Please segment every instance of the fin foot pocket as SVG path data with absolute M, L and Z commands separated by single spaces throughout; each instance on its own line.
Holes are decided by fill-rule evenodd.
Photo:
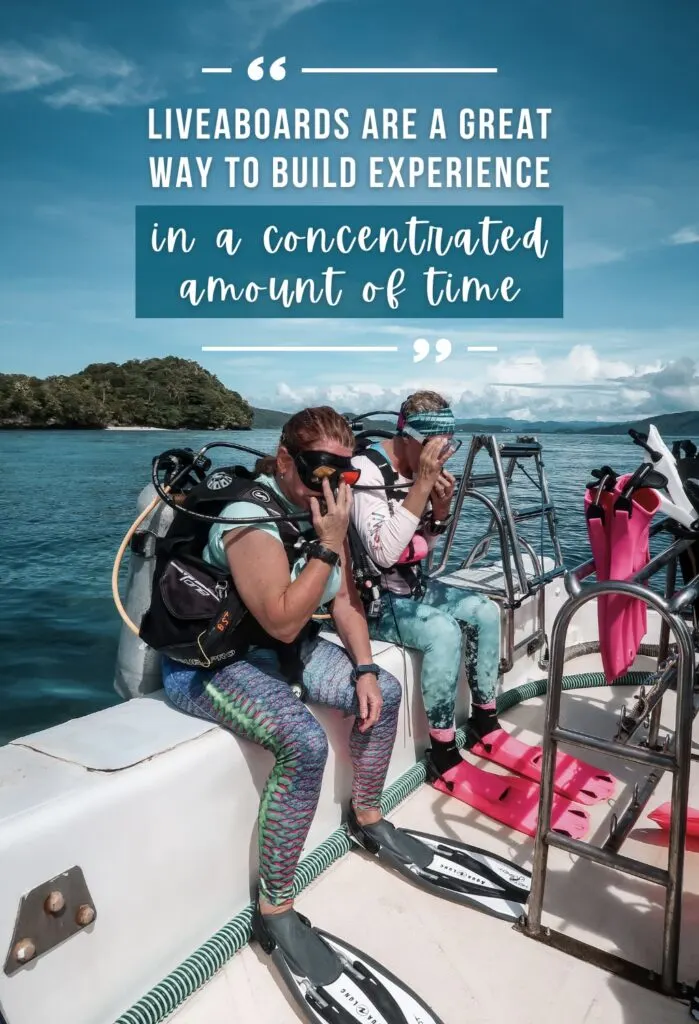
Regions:
M 271 954 L 278 949 L 294 972 L 305 977 L 314 985 L 326 985 L 337 981 L 342 972 L 342 965 L 338 957 L 312 926 L 307 918 L 299 914 L 293 908 L 279 914 L 263 915 L 258 909 L 253 916 L 253 934 L 267 954 Z

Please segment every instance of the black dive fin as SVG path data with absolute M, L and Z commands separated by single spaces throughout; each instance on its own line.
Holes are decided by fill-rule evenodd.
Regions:
M 467 905 L 505 920 L 516 921 L 522 917 L 531 886 L 531 873 L 490 852 L 452 840 L 412 830 L 396 828 L 384 820 L 377 826 L 362 829 L 351 812 L 347 822 L 350 835 L 360 847 L 432 894 Z
M 690 1018 L 699 1022 L 699 980 L 694 989 L 690 1006 Z
M 257 912 L 253 915 L 253 936 L 272 959 L 306 1020 L 315 1024 L 365 1024 L 368 1020 L 379 1024 L 443 1024 L 442 1020 L 419 997 L 416 993 L 375 960 L 343 940 L 311 926 L 307 918 L 290 910 L 272 923 Z M 281 917 L 287 918 L 288 927 L 278 927 Z

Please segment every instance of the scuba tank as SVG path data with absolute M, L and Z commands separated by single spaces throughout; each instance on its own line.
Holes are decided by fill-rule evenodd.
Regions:
M 180 493 L 204 477 L 212 462 L 202 453 L 195 453 L 188 449 L 170 449 L 153 460 L 152 482 L 143 488 L 137 500 L 138 515 L 123 539 L 117 553 L 112 572 L 112 595 L 123 622 L 119 642 L 113 687 L 123 699 L 142 696 L 162 688 L 161 656 L 147 645 L 139 636 L 141 621 L 150 604 L 155 564 L 156 540 L 165 536 L 174 520 L 175 510 L 171 502 L 163 500 L 172 485 Z M 119 591 L 119 571 L 123 556 L 128 548 L 130 556 L 125 599 L 123 603 Z M 165 473 L 165 492 L 158 480 L 158 469 Z
M 312 644 L 320 627 L 312 621 L 293 644 L 285 644 L 268 637 L 248 614 L 228 574 L 201 560 L 201 552 L 212 523 L 231 521 L 219 518 L 223 506 L 233 500 L 247 500 L 260 506 L 261 516 L 233 521 L 238 525 L 275 521 L 291 567 L 309 540 L 296 523 L 310 520 L 310 514 L 286 514 L 271 491 L 255 481 L 252 472 L 241 466 L 220 468 L 209 475 L 211 461 L 206 454 L 209 449 L 222 447 L 261 456 L 265 454 L 231 442 L 212 442 L 197 453 L 189 449 L 170 449 L 153 459 L 152 483 L 144 488 L 138 498 L 139 515 L 128 530 L 118 550 L 112 572 L 112 594 L 123 623 L 114 682 L 115 689 L 124 698 L 140 697 L 162 687 L 161 652 L 184 664 L 207 667 L 226 664 L 242 656 L 250 642 L 275 649 L 288 679 L 303 700 L 301 646 Z M 128 547 L 130 556 L 126 596 L 123 603 L 119 591 L 119 567 Z M 199 510 L 209 508 L 213 515 Z
M 160 501 L 144 520 L 141 526 L 131 539 L 128 574 L 124 602 L 126 612 L 135 625 L 140 627 L 143 616 L 150 605 L 155 561 L 155 538 L 165 536 L 174 518 L 172 506 Z M 118 694 L 125 699 L 142 696 L 162 688 L 161 655 L 150 647 L 123 622 L 121 630 L 115 671 L 114 686 Z M 142 489 L 137 501 L 137 508 L 139 515 L 157 498 L 155 489 L 151 482 Z

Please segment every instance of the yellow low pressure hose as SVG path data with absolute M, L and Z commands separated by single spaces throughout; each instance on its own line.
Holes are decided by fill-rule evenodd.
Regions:
M 135 532 L 163 499 L 157 495 L 132 524 L 122 540 L 116 555 L 112 572 L 112 596 L 118 612 L 123 621 L 134 635 L 140 636 L 139 629 L 129 616 L 122 602 L 119 591 L 119 573 L 124 554 Z M 329 620 L 333 617 L 329 614 L 316 614 L 311 617 L 318 620 Z M 164 487 L 164 493 L 170 493 L 170 487 Z
M 124 554 L 135 532 L 163 499 L 157 495 L 132 524 L 124 537 L 116 554 L 112 572 L 112 595 L 118 612 L 123 621 L 135 636 L 139 636 L 139 629 L 129 616 L 122 602 L 119 591 L 119 573 Z M 169 493 L 170 487 L 164 487 L 165 493 Z

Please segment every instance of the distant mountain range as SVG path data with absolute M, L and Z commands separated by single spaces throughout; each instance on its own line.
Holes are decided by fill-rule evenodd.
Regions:
M 476 417 L 470 420 L 457 420 L 457 430 L 470 433 L 482 431 L 486 428 L 493 433 L 506 432 L 529 433 L 583 432 L 600 426 L 599 422 L 586 420 L 582 421 L 525 421 L 508 417 Z
M 283 412 L 261 408 L 253 407 L 253 427 L 259 429 L 265 429 L 280 428 L 285 424 L 292 414 L 288 412 Z
M 688 411 L 678 413 L 664 414 L 626 422 L 612 424 L 605 426 L 596 425 L 587 429 L 585 433 L 598 434 L 625 434 L 632 428 L 643 432 L 647 432 L 649 425 L 654 424 L 662 435 L 681 437 L 699 437 L 699 411 Z
M 457 420 L 457 430 L 461 433 L 502 433 L 507 432 L 525 434 L 567 433 L 609 435 L 624 435 L 632 428 L 646 433 L 652 422 L 664 436 L 699 437 L 699 411 L 688 411 L 679 413 L 663 414 L 647 418 L 619 423 L 602 424 L 590 420 L 568 421 L 524 421 L 507 417 L 481 417 L 468 420 Z M 253 408 L 255 428 L 280 428 L 292 414 L 273 410 Z M 378 429 L 393 429 L 396 422 L 374 418 L 364 423 Z M 361 420 L 361 413 L 357 418 Z

